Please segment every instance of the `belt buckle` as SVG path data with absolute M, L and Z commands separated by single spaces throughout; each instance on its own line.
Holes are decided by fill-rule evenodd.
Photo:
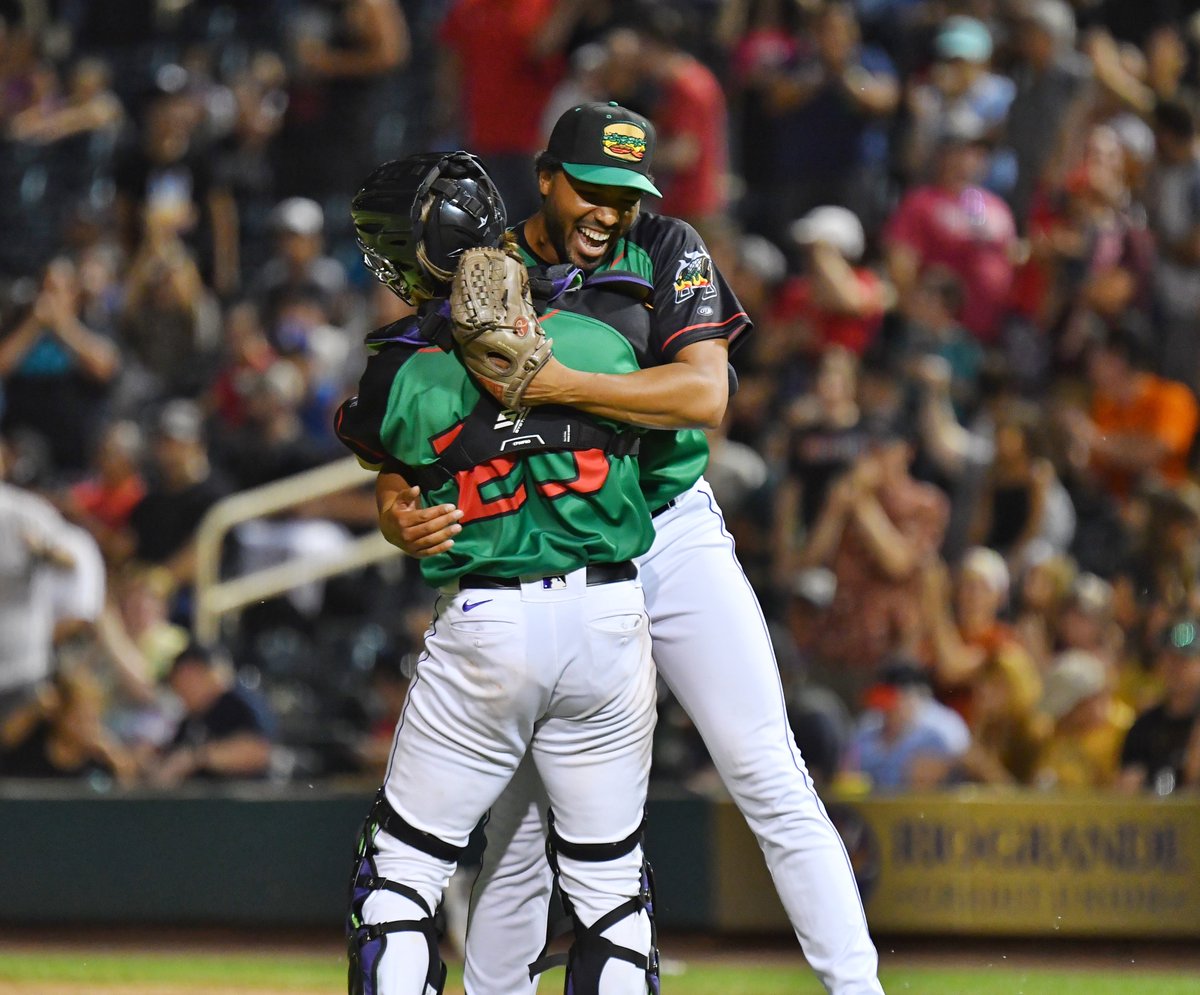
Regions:
M 567 581 L 565 575 L 555 575 L 542 578 L 542 589 L 547 591 L 552 590 L 564 590 L 567 586 Z

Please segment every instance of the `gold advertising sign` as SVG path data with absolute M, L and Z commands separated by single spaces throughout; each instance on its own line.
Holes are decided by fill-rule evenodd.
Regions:
M 1200 798 L 1130 799 L 1113 797 L 969 792 L 831 802 L 828 807 L 847 845 L 873 931 L 896 933 L 1013 934 L 1079 936 L 1200 937 Z M 757 848 L 732 806 L 722 806 L 716 817 L 717 873 L 715 877 L 717 919 L 733 929 L 788 928 L 760 859 L 752 860 Z

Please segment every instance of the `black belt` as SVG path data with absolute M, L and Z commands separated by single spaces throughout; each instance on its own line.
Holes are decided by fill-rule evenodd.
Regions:
M 586 584 L 592 586 L 636 579 L 637 575 L 637 567 L 631 560 L 614 563 L 589 564 L 586 568 Z M 458 585 L 459 589 L 516 589 L 521 587 L 522 581 L 516 578 L 498 577 L 474 573 L 468 573 L 459 578 Z
M 651 518 L 657 518 L 662 514 L 676 506 L 678 499 L 671 499 L 671 500 L 657 508 L 651 511 Z

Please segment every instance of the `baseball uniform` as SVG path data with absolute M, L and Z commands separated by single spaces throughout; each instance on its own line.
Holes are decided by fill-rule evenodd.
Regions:
M 612 922 L 611 913 L 643 890 L 640 840 L 655 714 L 655 681 L 641 587 L 630 560 L 647 550 L 654 534 L 626 433 L 568 411 L 519 417 L 480 392 L 457 358 L 422 340 L 410 320 L 381 331 L 359 394 L 338 411 L 338 435 L 362 458 L 401 468 L 412 479 L 425 479 L 425 501 L 457 503 L 465 512 L 454 548 L 421 561 L 423 575 L 440 593 L 395 738 L 380 800 L 371 813 L 356 875 L 350 927 L 370 995 L 423 992 L 438 980 L 430 974 L 437 948 L 426 927 L 471 832 L 529 752 L 556 818 L 558 878 L 584 927 L 609 917 L 601 935 L 644 961 L 606 960 L 603 992 L 644 993 L 653 932 L 644 906 Z M 598 320 L 563 312 L 544 321 L 560 356 L 586 370 L 613 372 L 634 371 L 638 365 L 629 341 Z M 588 427 L 605 446 L 563 449 L 552 442 Z M 603 859 L 588 852 L 628 842 Z
M 758 839 L 777 890 L 810 964 L 833 995 L 880 994 L 876 958 L 847 854 L 815 790 L 789 728 L 777 666 L 759 603 L 735 556 L 734 543 L 703 474 L 709 452 L 702 431 L 650 432 L 643 439 L 639 458 L 643 491 L 654 516 L 656 539 L 639 561 L 657 670 L 697 727 L 725 784 Z M 711 338 L 737 339 L 751 324 L 693 228 L 675 219 L 643 212 L 613 251 L 610 262 L 589 277 L 579 291 L 562 294 L 551 306 L 587 313 L 612 306 L 600 289 L 613 271 L 630 270 L 654 288 L 641 315 L 625 310 L 611 321 L 629 339 L 643 368 L 669 362 L 685 345 Z M 468 995 L 526 995 L 534 989 L 525 966 L 543 940 L 551 880 L 541 861 L 545 802 L 534 770 L 524 768 L 491 810 L 483 868 L 474 890 L 467 939 L 465 984 Z M 517 235 L 528 264 L 542 265 L 517 228 Z

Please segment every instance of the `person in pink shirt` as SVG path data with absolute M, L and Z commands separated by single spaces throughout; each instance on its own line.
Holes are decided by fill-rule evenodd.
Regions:
M 986 163 L 986 150 L 977 128 L 962 122 L 951 125 L 940 140 L 934 183 L 910 190 L 902 199 L 884 230 L 886 263 L 903 311 L 908 308 L 922 272 L 935 265 L 948 269 L 962 281 L 964 295 L 961 322 L 985 346 L 999 342 L 1012 288 L 1017 242 L 1015 223 L 1010 209 L 1002 199 L 978 185 Z

